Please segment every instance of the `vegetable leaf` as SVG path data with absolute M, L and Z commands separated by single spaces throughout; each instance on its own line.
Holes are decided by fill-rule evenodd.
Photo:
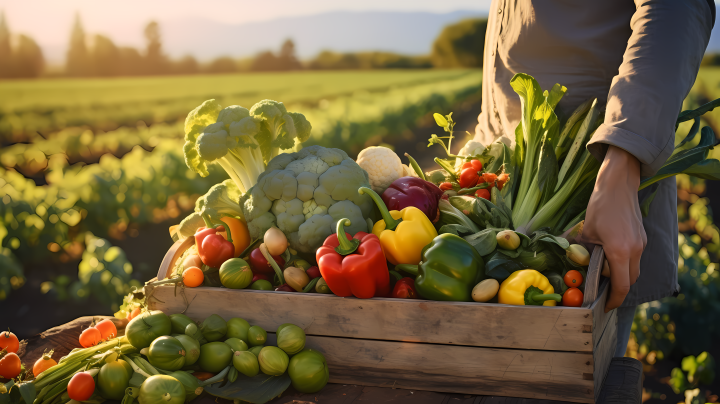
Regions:
M 538 206 L 543 206 L 547 201 L 551 199 L 554 194 L 555 187 L 558 180 L 558 164 L 555 153 L 553 144 L 553 140 L 557 138 L 557 130 L 558 126 L 557 121 L 545 134 L 541 148 L 538 172 L 538 186 L 541 194 L 540 205 Z
M 496 249 L 497 245 L 496 232 L 492 229 L 486 229 L 474 234 L 469 236 L 463 237 L 469 244 L 475 248 L 478 253 L 482 256 L 489 255 Z
M 34 383 L 30 382 L 25 382 L 18 385 L 17 386 L 22 397 L 26 404 L 31 404 L 35 401 L 36 395 L 36 389 Z
M 720 106 L 720 98 L 709 102 L 694 110 L 687 110 L 680 113 L 678 117 L 676 122 L 676 126 L 681 123 L 701 116 L 707 112 L 714 110 L 716 107 Z
M 527 268 L 520 262 L 512 259 L 499 251 L 496 251 L 485 264 L 485 272 L 486 276 L 502 281 L 508 277 L 513 272 Z
M 707 159 L 695 164 L 689 168 L 683 171 L 682 173 L 692 176 L 705 179 L 712 180 L 720 180 L 720 162 L 716 159 Z
M 675 147 L 676 150 L 680 148 L 688 142 L 694 139 L 694 138 L 699 131 L 700 127 L 700 119 L 701 118 L 697 117 L 694 122 L 691 128 L 685 138 L 676 146 Z
M 647 217 L 649 214 L 650 206 L 656 195 L 659 189 L 659 186 L 655 186 L 655 188 L 643 201 L 640 205 L 641 213 L 643 217 Z
M 270 376 L 262 374 L 250 378 L 240 374 L 235 382 L 231 383 L 227 383 L 220 387 L 220 384 L 215 384 L 205 387 L 205 391 L 212 395 L 230 400 L 241 400 L 256 404 L 262 404 L 271 400 L 284 392 L 291 385 L 291 380 L 287 372 L 280 376 Z
M 460 224 L 445 224 L 439 228 L 438 233 L 441 234 L 449 233 L 462 237 L 473 233 L 472 229 L 469 228 Z
M 596 129 L 594 127 L 598 117 L 600 108 L 597 103 L 597 99 L 595 99 L 578 132 L 574 140 L 559 172 L 557 181 L 555 191 L 559 190 L 565 180 L 570 174 L 576 158 L 585 147 L 589 139 L 589 135 Z

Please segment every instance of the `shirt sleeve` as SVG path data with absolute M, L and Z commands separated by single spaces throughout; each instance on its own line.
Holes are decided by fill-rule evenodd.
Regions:
M 641 162 L 641 177 L 653 176 L 673 152 L 675 137 L 675 122 L 683 103 L 693 84 L 710 37 L 713 24 L 711 9 L 705 0 L 635 0 L 637 9 L 631 20 L 632 35 L 629 39 L 618 74 L 613 78 L 608 97 L 604 122 L 597 130 L 588 145 L 588 149 L 598 160 L 603 161 L 609 144 L 624 149 L 636 157 Z

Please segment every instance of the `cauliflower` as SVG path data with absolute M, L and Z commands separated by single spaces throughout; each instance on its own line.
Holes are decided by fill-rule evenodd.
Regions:
M 357 158 L 357 164 L 368 173 L 371 189 L 381 195 L 397 178 L 405 176 L 403 165 L 396 153 L 388 148 L 379 146 L 371 146 L 361 151 Z
M 288 236 L 290 247 L 300 252 L 313 253 L 329 235 L 335 232 L 337 221 L 346 217 L 352 224 L 344 228 L 352 235 L 359 231 L 369 232 L 367 221 L 375 206 L 370 196 L 358 194 L 358 188 L 370 186 L 368 174 L 343 151 L 319 146 L 312 146 L 295 153 L 280 154 L 269 162 L 266 171 L 259 176 L 257 184 L 244 195 L 240 200 L 251 237 L 255 239 L 261 237 L 268 228 L 275 225 Z
M 470 157 L 480 155 L 485 150 L 485 146 L 479 142 L 471 139 L 466 144 L 458 153 L 458 156 L 466 157 Z M 462 165 L 465 161 L 463 158 L 456 158 L 455 167 L 456 170 L 459 170 Z

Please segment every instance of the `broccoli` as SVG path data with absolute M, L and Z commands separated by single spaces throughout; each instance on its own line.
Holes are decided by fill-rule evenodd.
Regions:
M 366 219 L 370 217 L 375 205 L 367 194 L 361 196 L 358 192 L 358 187 L 369 187 L 369 178 L 367 173 L 342 150 L 312 146 L 295 153 L 279 155 L 269 162 L 267 169 L 258 179 L 258 183 L 240 199 L 251 237 L 256 238 L 261 237 L 267 229 L 274 225 L 284 232 L 288 238 L 290 247 L 298 251 L 308 253 L 315 251 L 329 235 L 335 232 L 337 221 L 343 218 L 349 218 L 352 224 L 344 229 L 352 235 L 359 231 L 369 231 Z
M 224 182 L 215 185 L 204 195 L 199 198 L 196 202 L 195 211 L 184 219 L 180 224 L 178 231 L 182 238 L 193 236 L 197 229 L 206 225 L 201 216 L 201 212 L 206 211 L 212 219 L 217 221 L 223 216 L 229 216 L 243 219 L 243 213 L 239 201 L 241 194 L 235 183 L 231 180 L 225 180 Z
M 283 103 L 270 100 L 260 101 L 249 110 L 237 105 L 222 109 L 215 99 L 206 101 L 188 114 L 185 123 L 185 143 L 183 148 L 187 166 L 205 178 L 208 174 L 207 163 L 215 161 L 222 166 L 240 191 L 244 193 L 256 184 L 258 176 L 265 170 L 265 165 L 283 150 L 291 150 L 309 138 L 312 127 L 302 114 L 288 112 Z

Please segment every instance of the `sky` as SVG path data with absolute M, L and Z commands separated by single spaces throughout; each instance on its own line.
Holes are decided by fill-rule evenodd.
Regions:
M 27 34 L 36 40 L 46 52 L 62 54 L 67 45 L 75 13 L 79 11 L 86 33 L 107 35 L 118 45 L 139 47 L 143 45 L 142 28 L 151 20 L 162 22 L 191 20 L 195 17 L 227 24 L 237 24 L 295 16 L 317 14 L 334 11 L 421 11 L 444 13 L 460 10 L 485 11 L 489 9 L 490 0 L 369 0 L 358 1 L 338 0 L 217 0 L 131 0 L 113 1 L 91 0 L 0 0 L 0 10 L 4 11 L 11 32 Z

